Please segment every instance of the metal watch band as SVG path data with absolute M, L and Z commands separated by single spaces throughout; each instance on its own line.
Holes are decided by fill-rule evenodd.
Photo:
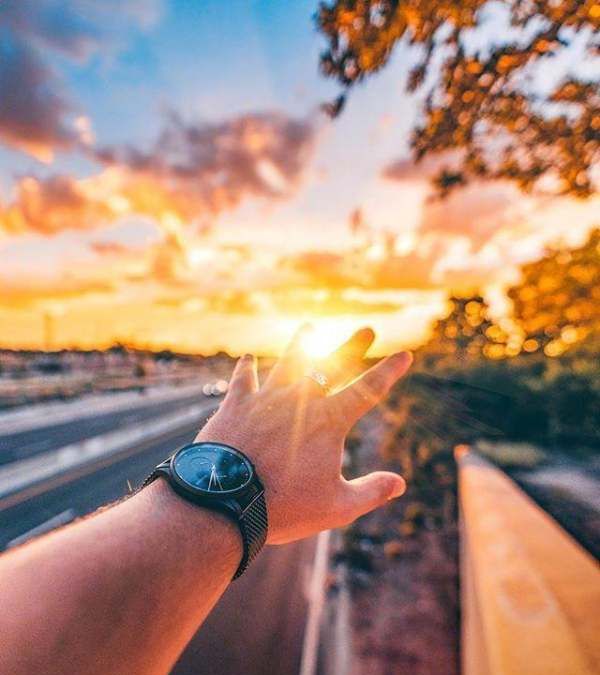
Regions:
M 233 578 L 234 580 L 243 574 L 243 573 L 258 554 L 266 542 L 268 527 L 268 520 L 266 503 L 263 490 L 262 490 L 243 511 L 239 519 L 239 524 L 242 535 L 244 547 L 243 557 Z

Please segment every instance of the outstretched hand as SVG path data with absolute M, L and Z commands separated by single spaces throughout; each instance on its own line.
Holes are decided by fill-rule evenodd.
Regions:
M 410 353 L 402 352 L 385 358 L 356 378 L 364 356 L 375 336 L 370 329 L 360 330 L 329 357 L 316 364 L 316 369 L 325 376 L 330 386 L 326 388 L 307 376 L 315 366 L 301 349 L 304 329 L 300 329 L 263 384 L 259 387 L 256 359 L 250 355 L 243 356 L 236 365 L 227 395 L 217 412 L 200 432 L 195 440 L 221 442 L 239 448 L 252 460 L 264 485 L 269 517 L 268 544 L 282 544 L 311 535 L 321 530 L 342 526 L 405 492 L 405 483 L 401 476 L 390 472 L 379 471 L 347 481 L 341 473 L 345 437 L 352 427 L 363 415 L 385 397 L 396 381 L 406 373 L 412 361 Z

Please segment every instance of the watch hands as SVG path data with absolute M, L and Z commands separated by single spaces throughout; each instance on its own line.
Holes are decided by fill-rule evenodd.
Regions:
M 210 490 L 213 486 L 213 482 L 221 491 L 225 491 L 222 484 L 220 478 L 224 478 L 226 476 L 220 476 L 217 472 L 216 466 L 213 463 L 209 479 L 208 490 Z

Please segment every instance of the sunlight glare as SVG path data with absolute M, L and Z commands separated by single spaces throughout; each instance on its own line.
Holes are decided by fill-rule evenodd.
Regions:
M 340 327 L 334 322 L 318 322 L 312 325 L 312 329 L 303 336 L 301 344 L 302 348 L 306 355 L 313 359 L 317 359 L 325 357 L 339 346 L 344 340 Z

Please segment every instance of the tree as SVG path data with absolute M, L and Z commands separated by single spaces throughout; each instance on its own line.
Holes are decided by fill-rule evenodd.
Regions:
M 452 161 L 440 169 L 434 181 L 441 195 L 474 179 L 506 179 L 516 182 L 525 192 L 539 186 L 542 177 L 552 178 L 552 192 L 586 198 L 595 191 L 591 170 L 600 158 L 600 90 L 597 82 L 573 74 L 543 89 L 531 85 L 532 73 L 583 40 L 586 60 L 599 56 L 600 3 L 592 0 L 460 0 L 337 0 L 320 4 L 315 21 L 329 43 L 319 62 L 324 74 L 337 79 L 347 90 L 385 66 L 397 44 L 404 42 L 416 47 L 420 58 L 409 74 L 406 88 L 412 92 L 421 89 L 425 93 L 422 118 L 413 131 L 411 145 L 416 162 L 429 155 L 452 153 Z M 479 47 L 472 34 L 492 17 L 499 25 L 506 14 L 511 30 L 496 29 L 495 35 L 502 34 L 503 43 L 496 38 Z M 340 113 L 344 106 L 344 93 L 324 109 L 333 117 Z
M 519 284 L 509 289 L 508 294 L 513 303 L 513 316 L 525 335 L 524 345 L 528 351 L 543 349 L 547 356 L 558 356 L 570 347 L 585 340 L 587 344 L 597 344 L 600 327 L 600 228 L 592 231 L 586 243 L 579 248 L 550 250 L 539 260 L 524 265 L 521 270 L 522 278 Z
M 498 358 L 505 355 L 506 333 L 490 318 L 488 305 L 481 295 L 464 297 L 453 296 L 448 299 L 449 311 L 446 316 L 436 321 L 432 328 L 430 338 L 417 352 L 417 360 L 426 368 L 451 364 L 461 367 L 481 357 Z

